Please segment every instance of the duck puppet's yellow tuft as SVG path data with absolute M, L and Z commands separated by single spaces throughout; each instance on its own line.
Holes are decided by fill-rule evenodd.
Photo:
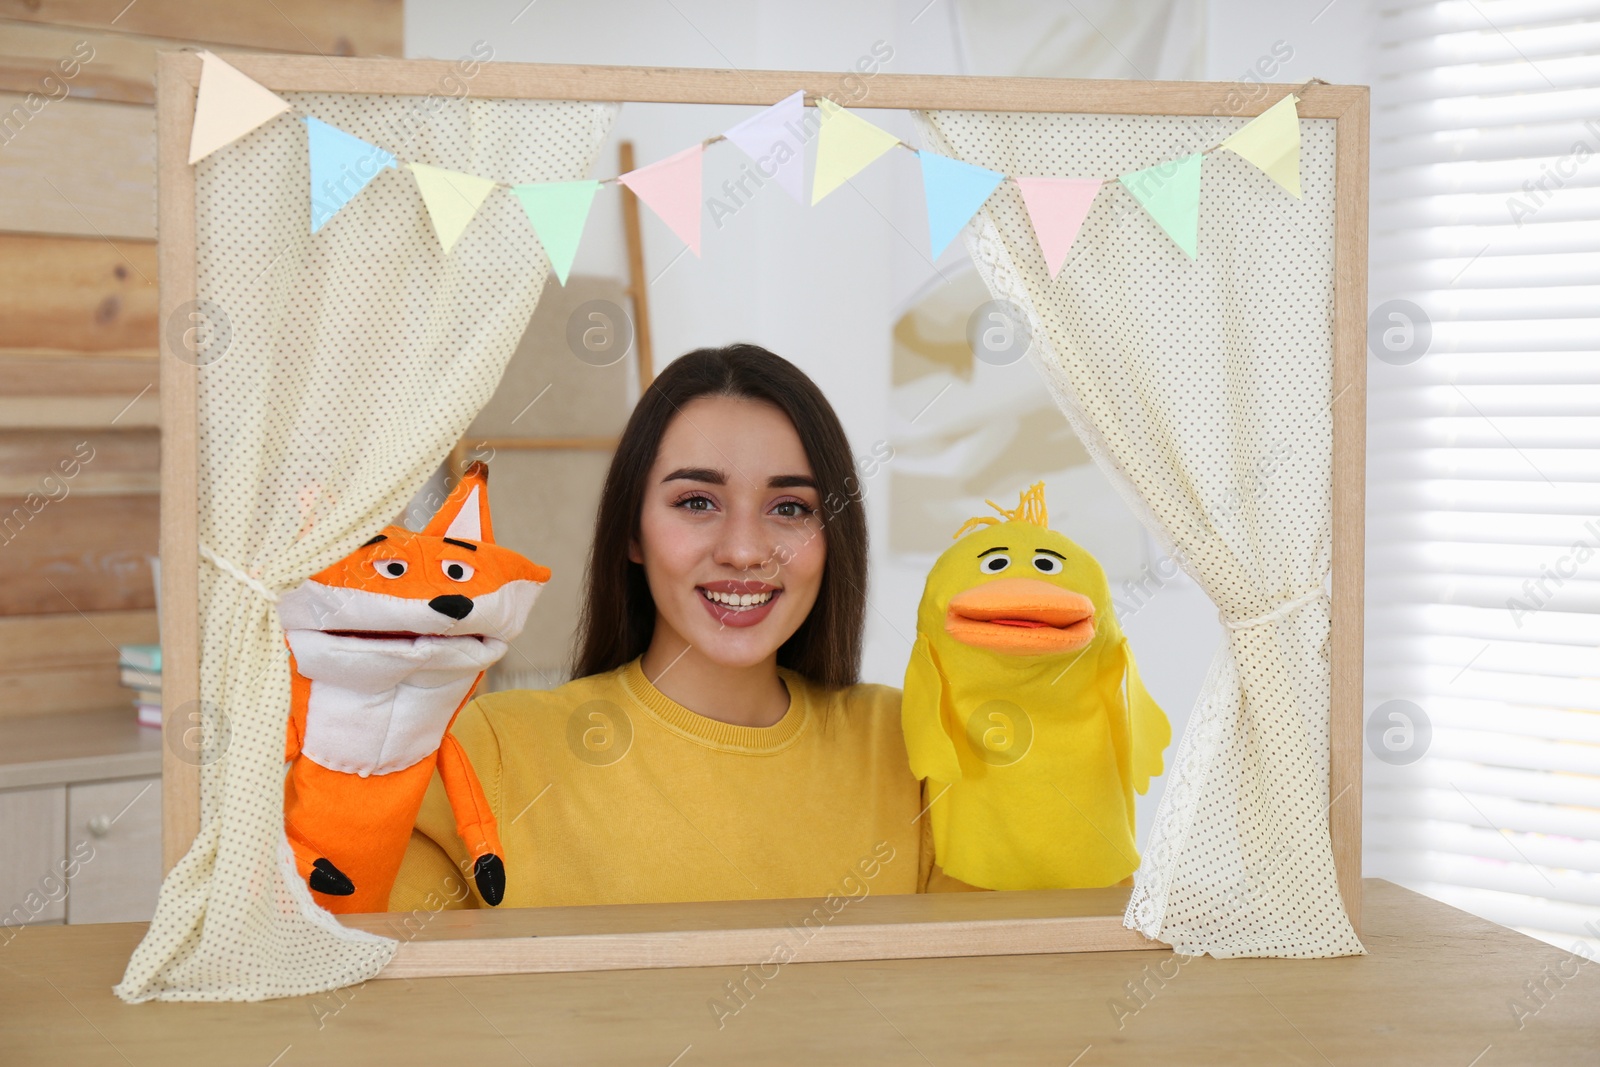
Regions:
M 970 519 L 930 570 L 918 613 L 918 633 L 905 680 L 901 717 L 912 770 L 929 781 L 936 860 L 946 873 L 970 884 L 996 890 L 1118 885 L 1137 868 L 1133 794 L 1147 791 L 1150 778 L 1160 774 L 1171 731 L 1165 715 L 1146 690 L 1115 615 L 1104 570 L 1081 546 L 1049 527 L 1043 482 L 1034 484 L 1011 510 L 987 501 L 999 514 Z

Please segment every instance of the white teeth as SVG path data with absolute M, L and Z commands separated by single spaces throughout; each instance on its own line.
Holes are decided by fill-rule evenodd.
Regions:
M 762 605 L 769 601 L 773 595 L 771 590 L 755 594 L 745 594 L 723 593 L 710 590 L 702 589 L 702 593 L 706 598 L 723 605 L 738 608 L 745 608 Z

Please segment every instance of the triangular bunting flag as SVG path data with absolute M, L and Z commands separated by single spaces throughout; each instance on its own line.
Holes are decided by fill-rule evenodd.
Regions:
M 535 183 L 514 186 L 512 190 L 519 200 L 561 284 L 565 285 L 593 199 L 601 184 L 598 180 L 571 182 Z
M 289 103 L 208 51 L 200 51 L 202 67 L 197 97 L 188 163 L 193 164 L 218 149 L 238 139 L 278 115 L 292 109 Z
M 485 199 L 497 184 L 493 180 L 420 163 L 410 163 L 409 168 L 415 177 L 436 233 L 444 251 L 448 253 L 464 231 Z
M 1223 142 L 1220 147 L 1231 150 L 1256 166 L 1297 198 L 1302 198 L 1300 175 L 1300 128 L 1296 105 L 1299 99 L 1291 93 L 1271 107 Z
M 1191 260 L 1197 253 L 1201 157 L 1199 153 L 1122 176 L 1118 179 Z
M 1051 278 L 1058 274 L 1103 182 L 1098 179 L 1074 179 L 1047 177 L 1021 177 L 1013 179 L 1020 188 Z
M 310 165 L 311 231 L 315 233 L 374 178 L 381 169 L 397 167 L 395 156 L 382 149 L 315 118 L 307 117 L 304 121 L 307 128 Z
M 703 144 L 697 144 L 654 163 L 619 176 L 618 181 L 631 190 L 699 257 L 701 246 L 701 184 Z
M 817 105 L 823 116 L 818 143 L 811 204 L 816 204 L 899 142 L 897 137 L 863 120 L 824 97 L 818 97 Z
M 804 143 L 801 138 L 804 112 L 804 90 L 798 90 L 776 104 L 724 131 L 723 135 L 750 158 L 762 178 L 775 178 L 779 185 L 798 203 L 803 203 Z
M 972 217 L 1006 175 L 924 150 L 919 150 L 925 193 L 932 256 L 936 259 Z

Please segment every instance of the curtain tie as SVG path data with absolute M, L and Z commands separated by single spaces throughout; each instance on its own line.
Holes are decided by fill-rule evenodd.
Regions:
M 1281 603 L 1274 609 L 1256 617 L 1243 620 L 1233 620 L 1228 618 L 1219 611 L 1219 618 L 1223 625 L 1234 630 L 1249 628 L 1280 621 L 1296 610 L 1320 596 L 1328 595 L 1322 587 L 1318 587 L 1287 601 Z
M 200 555 L 209 561 L 220 570 L 229 575 L 270 603 L 277 604 L 278 595 L 237 565 L 213 551 L 209 546 L 202 542 L 198 546 Z

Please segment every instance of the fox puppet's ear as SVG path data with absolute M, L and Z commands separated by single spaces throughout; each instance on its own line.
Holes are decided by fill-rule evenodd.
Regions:
M 452 537 L 462 540 L 494 543 L 487 493 L 488 467 L 482 461 L 474 461 L 466 469 L 458 483 L 421 533 L 426 536 Z

